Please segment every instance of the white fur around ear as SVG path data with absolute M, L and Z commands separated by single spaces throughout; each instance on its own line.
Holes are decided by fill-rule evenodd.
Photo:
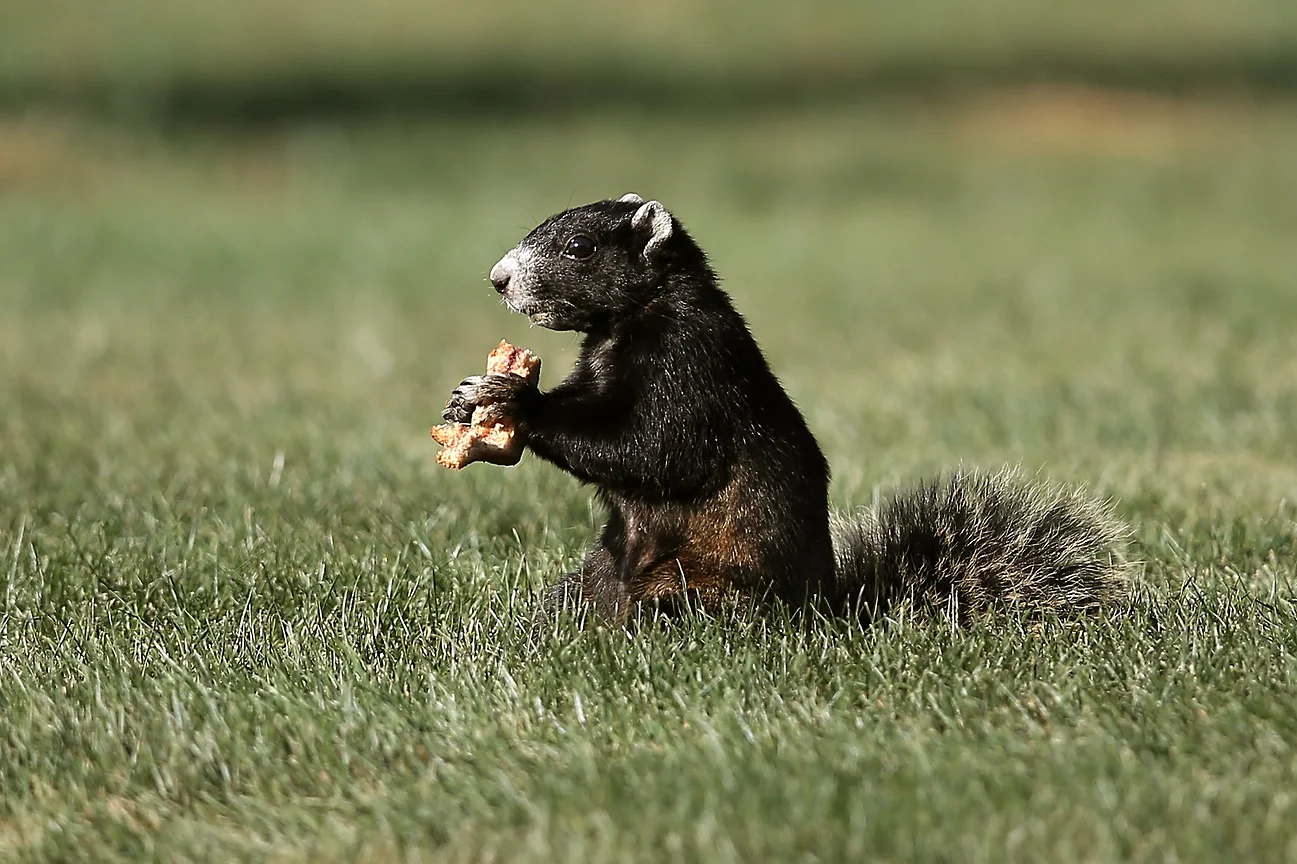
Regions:
M 635 193 L 628 193 L 618 198 L 618 202 L 625 203 L 641 204 L 645 201 L 642 197 Z
M 631 225 L 637 231 L 650 231 L 650 236 L 643 251 L 643 256 L 646 261 L 650 260 L 661 247 L 671 237 L 673 230 L 673 220 L 671 215 L 661 203 L 652 200 L 642 204 L 632 218 Z

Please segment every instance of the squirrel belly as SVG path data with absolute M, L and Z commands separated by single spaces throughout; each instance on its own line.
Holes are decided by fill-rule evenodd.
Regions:
M 535 228 L 490 271 L 491 282 L 510 308 L 546 328 L 583 333 L 581 349 L 570 376 L 548 392 L 518 375 L 475 376 L 457 386 L 443 414 L 449 422 L 468 423 L 477 407 L 486 403 L 525 431 L 526 449 L 595 488 L 609 518 L 581 567 L 554 586 L 553 599 L 577 598 L 609 622 L 625 622 L 641 602 L 671 603 L 688 598 L 712 609 L 731 602 L 780 602 L 877 617 L 901 602 L 950 609 L 960 620 L 997 604 L 1067 614 L 1091 610 L 1120 598 L 1125 583 L 1121 549 L 1125 533 L 1104 508 L 1081 496 L 1027 484 L 1009 474 L 982 475 L 963 472 L 892 496 L 877 510 L 830 522 L 828 465 L 801 413 L 786 394 L 697 244 L 663 205 L 631 195 L 562 211 Z

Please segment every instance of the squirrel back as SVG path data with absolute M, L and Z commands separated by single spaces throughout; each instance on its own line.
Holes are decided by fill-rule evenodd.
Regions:
M 830 529 L 828 466 L 800 411 L 786 394 L 697 244 L 662 204 L 629 195 L 566 210 L 542 222 L 493 267 L 490 280 L 509 308 L 550 329 L 581 332 L 585 337 L 574 369 L 564 381 L 545 393 L 518 376 L 473 376 L 456 387 L 443 415 L 465 423 L 479 404 L 491 404 L 525 432 L 528 450 L 595 488 L 609 519 L 581 567 L 554 586 L 554 600 L 576 596 L 609 621 L 624 621 L 641 602 L 671 603 L 688 596 L 706 606 L 765 599 L 879 615 L 899 599 L 956 609 L 961 617 L 1000 603 L 1061 612 L 1089 610 L 1121 594 L 1120 529 L 1095 505 L 1078 496 L 1054 494 L 995 475 L 961 473 L 893 497 L 878 511 Z

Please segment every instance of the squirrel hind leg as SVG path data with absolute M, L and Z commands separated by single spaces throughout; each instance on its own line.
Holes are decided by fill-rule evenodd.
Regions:
M 565 575 L 548 589 L 545 607 L 550 614 L 565 611 L 575 612 L 584 619 L 588 616 L 606 625 L 621 626 L 629 619 L 634 607 L 634 601 L 617 575 L 616 565 L 609 550 L 602 546 L 597 546 L 588 552 L 580 568 Z
M 1130 530 L 1114 518 L 1108 507 L 1076 490 L 1027 482 L 1013 469 L 992 474 L 962 471 L 893 494 L 876 509 L 851 520 L 836 519 L 835 537 L 840 593 L 871 619 L 886 614 L 897 601 L 908 601 L 917 606 L 945 608 L 960 620 L 995 606 L 1010 606 L 1024 611 L 1072 616 L 1115 603 L 1127 595 L 1130 586 L 1124 550 Z

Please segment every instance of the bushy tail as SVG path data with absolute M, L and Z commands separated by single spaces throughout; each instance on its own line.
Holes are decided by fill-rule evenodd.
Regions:
M 990 474 L 963 471 L 896 493 L 853 519 L 837 519 L 834 527 L 839 587 L 846 603 L 871 619 L 887 614 L 898 603 L 942 608 L 961 621 L 998 605 L 1071 617 L 1120 600 L 1130 587 L 1124 551 L 1129 530 L 1113 518 L 1109 508 L 1078 491 L 1026 483 L 1017 472 L 1009 470 Z

